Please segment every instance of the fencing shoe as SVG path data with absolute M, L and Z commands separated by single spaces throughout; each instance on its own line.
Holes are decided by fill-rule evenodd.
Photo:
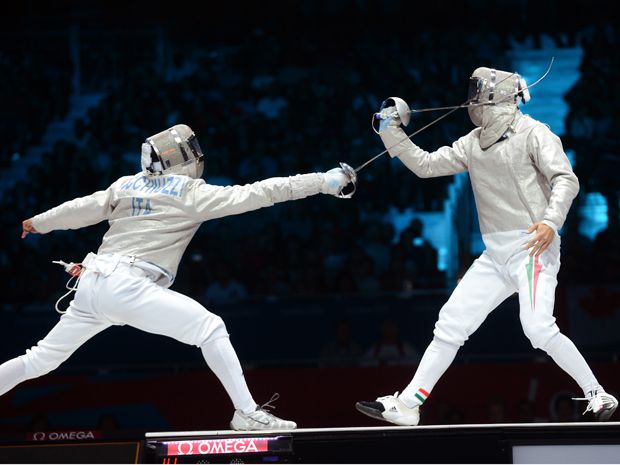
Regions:
M 276 393 L 268 402 L 260 406 L 257 406 L 255 411 L 249 414 L 245 414 L 240 410 L 235 410 L 233 417 L 230 423 L 231 429 L 239 431 L 274 430 L 289 430 L 297 428 L 296 422 L 281 419 L 270 413 L 267 408 L 275 408 L 271 403 L 279 398 L 279 394 Z
M 417 426 L 419 422 L 419 405 L 412 408 L 407 407 L 398 397 L 398 391 L 395 394 L 377 398 L 374 402 L 363 401 L 355 403 L 357 410 L 364 414 L 373 418 L 389 422 L 403 426 Z
M 603 391 L 597 391 L 594 395 L 584 398 L 573 398 L 573 400 L 587 400 L 588 404 L 583 414 L 591 411 L 594 414 L 596 421 L 607 421 L 615 411 L 618 406 L 618 400 L 613 396 Z

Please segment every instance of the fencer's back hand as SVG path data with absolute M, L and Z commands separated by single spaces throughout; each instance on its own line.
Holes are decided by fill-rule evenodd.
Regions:
M 32 223 L 32 218 L 25 220 L 22 223 L 22 230 L 21 237 L 22 239 L 26 237 L 29 233 L 38 233 L 34 227 Z
M 382 132 L 389 127 L 398 127 L 402 124 L 404 126 L 408 126 L 411 115 L 411 111 L 406 101 L 398 97 L 390 97 L 382 102 L 379 112 L 375 113 L 373 121 L 373 129 L 378 133 Z M 378 120 L 378 129 L 376 129 L 376 123 Z
M 382 107 L 380 111 L 375 114 L 378 121 L 378 133 L 382 132 L 389 127 L 399 127 L 401 124 L 401 120 L 398 113 L 396 106 L 391 106 L 389 107 Z
M 555 238 L 555 230 L 543 222 L 538 222 L 528 228 L 527 233 L 535 233 L 535 235 L 527 244 L 524 248 L 530 250 L 529 256 L 538 256 L 546 250 Z
M 399 124 L 401 123 L 399 115 L 396 106 L 392 106 L 384 107 L 382 106 L 378 114 L 381 118 L 382 119 L 391 119 L 393 122 L 393 124 Z
M 342 168 L 335 168 L 330 170 L 323 174 L 323 181 L 321 187 L 321 193 L 326 194 L 337 196 L 341 192 L 343 188 L 349 184 L 350 180 L 348 176 L 345 173 Z

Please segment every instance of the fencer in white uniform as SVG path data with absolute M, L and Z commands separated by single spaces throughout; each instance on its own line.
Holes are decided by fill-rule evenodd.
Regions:
M 204 157 L 195 134 L 188 125 L 178 124 L 146 139 L 142 146 L 142 171 L 119 179 L 106 189 L 84 197 L 74 199 L 24 221 L 22 238 L 31 233 L 48 233 L 55 230 L 78 229 L 107 220 L 109 227 L 96 254 L 90 252 L 81 264 L 76 293 L 68 308 L 51 331 L 26 353 L 0 365 L 0 396 L 21 382 L 41 376 L 55 369 L 86 341 L 111 326 L 128 325 L 147 332 L 171 337 L 181 342 L 199 347 L 208 365 L 222 383 L 235 409 L 230 427 L 237 430 L 293 429 L 296 422 L 280 419 L 255 402 L 245 381 L 241 366 L 222 318 L 208 310 L 195 300 L 170 289 L 185 249 L 201 224 L 206 221 L 238 214 L 321 193 L 336 195 L 350 182 L 339 167 L 324 173 L 312 173 L 286 177 L 275 177 L 245 185 L 219 186 L 207 184 L 202 178 Z
M 453 361 L 459 349 L 497 306 L 514 293 L 518 293 L 522 328 L 534 348 L 542 349 L 580 386 L 588 403 L 585 411 L 592 411 L 598 421 L 607 421 L 617 407 L 617 400 L 603 389 L 584 358 L 572 341 L 560 332 L 553 315 L 556 279 L 560 266 L 560 230 L 579 188 L 579 182 L 563 149 L 561 141 L 546 125 L 522 113 L 518 105 L 530 99 L 525 82 L 518 74 L 483 67 L 475 70 L 471 77 L 467 111 L 476 128 L 452 144 L 429 153 L 415 145 L 400 126 L 408 123 L 410 112 L 405 101 L 396 97 L 385 101 L 380 114 L 383 118 L 379 134 L 390 156 L 399 158 L 403 164 L 421 178 L 451 175 L 467 171 L 472 185 L 485 250 L 464 275 L 439 313 L 432 340 L 425 352 L 411 382 L 399 393 L 357 403 L 356 408 L 366 415 L 400 425 L 418 425 L 419 408 L 427 399 L 439 379 Z

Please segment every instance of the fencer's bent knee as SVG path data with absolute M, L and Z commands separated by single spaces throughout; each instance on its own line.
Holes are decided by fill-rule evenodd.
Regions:
M 22 361 L 25 367 L 25 374 L 28 379 L 44 375 L 58 368 L 69 356 L 59 351 L 48 350 L 44 349 L 38 345 L 26 350 L 26 354 L 19 357 Z
M 223 320 L 219 315 L 215 315 L 212 324 L 213 328 L 210 333 L 209 339 L 212 340 L 222 337 L 228 337 L 229 335 L 225 324 Z
M 446 341 L 440 338 L 436 335 L 434 335 L 433 339 L 430 343 L 439 349 L 444 349 L 452 351 L 457 351 L 460 347 L 460 345 L 455 344 L 451 342 Z
M 461 328 L 454 328 L 449 325 L 443 325 L 439 320 L 436 325 L 433 333 L 435 338 L 447 344 L 454 345 L 459 346 L 457 347 L 463 346 L 468 337 L 467 333 Z
M 433 332 L 435 338 L 448 344 L 458 346 L 458 347 L 463 346 L 465 342 L 469 337 L 465 323 L 458 321 L 442 309 L 440 313 Z
M 531 343 L 534 348 L 546 351 L 547 349 L 553 342 L 556 337 L 560 332 L 556 323 L 550 326 L 538 324 L 537 325 L 531 324 L 523 324 L 523 329 L 524 333 Z
M 220 316 L 213 314 L 209 314 L 200 326 L 201 330 L 195 345 L 201 347 L 209 342 L 222 337 L 228 337 L 229 335 L 227 331 L 226 326 L 223 320 Z

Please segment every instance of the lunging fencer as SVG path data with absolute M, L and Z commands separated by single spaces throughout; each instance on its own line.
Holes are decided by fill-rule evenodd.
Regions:
M 432 340 L 425 351 L 411 382 L 399 393 L 356 403 L 356 408 L 368 416 L 400 425 L 416 426 L 419 422 L 419 410 L 432 392 L 435 385 L 454 360 L 459 349 L 498 305 L 514 293 L 518 293 L 521 327 L 533 346 L 546 352 L 582 388 L 587 403 L 586 412 L 592 412 L 598 421 L 608 421 L 618 405 L 617 399 L 602 388 L 585 359 L 572 341 L 560 332 L 553 315 L 556 279 L 560 266 L 560 237 L 558 233 L 579 190 L 579 182 L 564 151 L 560 138 L 546 125 L 520 112 L 519 105 L 530 99 L 526 84 L 518 74 L 482 67 L 471 74 L 467 108 L 470 118 L 476 128 L 456 141 L 433 152 L 425 151 L 414 144 L 400 126 L 408 123 L 411 111 L 403 99 L 388 98 L 377 115 L 381 120 L 378 132 L 390 156 L 399 158 L 403 164 L 421 178 L 453 175 L 467 171 L 472 185 L 485 250 L 472 264 L 440 311 Z
M 195 134 L 188 125 L 178 124 L 150 137 L 142 144 L 141 157 L 142 172 L 121 177 L 106 189 L 70 201 L 23 221 L 22 239 L 32 233 L 48 233 L 55 230 L 78 229 L 107 220 L 109 227 L 96 254 L 90 252 L 79 266 L 67 266 L 67 270 L 78 277 L 76 292 L 66 311 L 51 331 L 26 353 L 0 365 L 0 396 L 25 380 L 39 377 L 55 369 L 71 356 L 81 345 L 100 332 L 114 325 L 128 325 L 143 331 L 171 337 L 181 342 L 199 347 L 207 364 L 223 385 L 235 408 L 230 426 L 233 430 L 276 430 L 296 428 L 296 423 L 276 417 L 267 410 L 270 404 L 257 405 L 246 383 L 240 362 L 230 340 L 224 321 L 191 298 L 170 289 L 184 251 L 201 224 L 206 221 L 272 206 L 276 203 L 299 199 L 321 193 L 337 196 L 349 182 L 341 168 L 286 177 L 273 177 L 246 185 L 218 186 L 208 184 L 202 179 L 204 156 Z

